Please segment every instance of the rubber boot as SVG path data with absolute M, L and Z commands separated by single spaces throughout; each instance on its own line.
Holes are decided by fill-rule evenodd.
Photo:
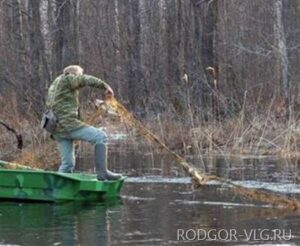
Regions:
M 95 163 L 97 175 L 98 180 L 116 180 L 121 178 L 123 176 L 120 174 L 114 173 L 108 170 L 107 167 L 107 146 L 104 144 L 99 144 L 95 145 Z

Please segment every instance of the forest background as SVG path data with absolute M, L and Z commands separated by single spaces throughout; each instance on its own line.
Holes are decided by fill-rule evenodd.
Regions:
M 0 0 L 0 120 L 23 136 L 23 152 L 17 149 L 16 140 L 4 125 L 0 125 L 0 159 L 18 159 L 24 163 L 38 154 L 41 162 L 49 155 L 55 152 L 55 145 L 38 126 L 44 107 L 47 90 L 52 81 L 69 64 L 80 64 L 85 72 L 103 79 L 111 85 L 117 97 L 132 113 L 171 147 L 185 154 L 247 154 L 296 156 L 300 145 L 299 136 L 300 82 L 300 2 L 292 0 L 89 0 Z M 81 95 L 83 119 L 93 112 L 92 100 L 101 96 L 97 90 L 85 89 Z

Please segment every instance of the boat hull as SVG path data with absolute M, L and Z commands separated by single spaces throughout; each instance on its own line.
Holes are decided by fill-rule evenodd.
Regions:
M 19 170 L 1 169 L 0 172 L 0 199 L 26 200 L 51 202 L 70 201 L 104 201 L 108 199 L 116 198 L 118 196 L 123 184 L 125 178 L 114 181 L 99 181 L 96 179 L 96 175 L 83 173 L 63 173 L 48 171 Z

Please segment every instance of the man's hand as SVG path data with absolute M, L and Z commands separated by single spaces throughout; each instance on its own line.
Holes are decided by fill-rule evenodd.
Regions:
M 94 101 L 95 106 L 98 108 L 106 104 L 105 103 L 103 100 L 97 99 Z
M 110 98 L 114 97 L 114 93 L 111 87 L 108 87 L 105 91 L 105 99 L 107 100 L 108 99 L 112 99 Z

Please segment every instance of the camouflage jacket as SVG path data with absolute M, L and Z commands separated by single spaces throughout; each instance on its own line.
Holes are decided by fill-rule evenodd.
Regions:
M 95 77 L 88 75 L 81 75 L 77 76 L 73 75 L 59 75 L 54 81 L 49 88 L 48 93 L 46 104 L 47 109 L 52 109 L 54 113 L 58 120 L 58 125 L 57 129 L 54 134 L 57 133 L 66 133 L 73 130 L 78 129 L 86 125 L 85 123 L 79 120 L 78 112 L 79 106 L 79 89 L 85 86 L 89 86 L 105 90 L 108 86 L 105 82 Z

